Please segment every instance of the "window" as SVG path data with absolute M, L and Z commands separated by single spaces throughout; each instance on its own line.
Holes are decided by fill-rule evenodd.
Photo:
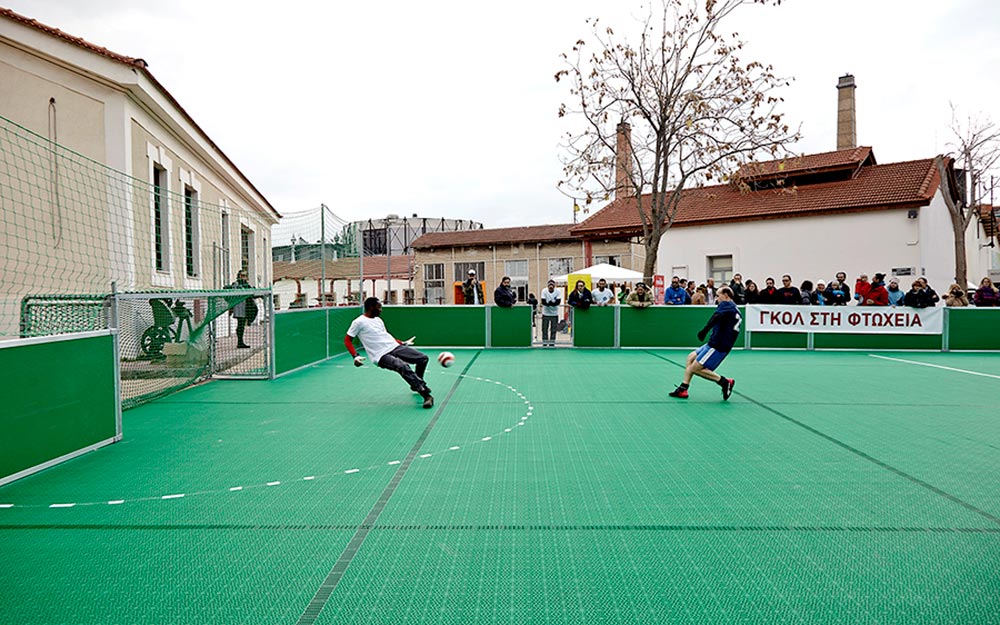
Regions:
M 188 277 L 198 277 L 200 264 L 199 241 L 199 210 L 197 192 L 192 187 L 184 185 L 184 234 L 185 256 L 185 272 Z
M 726 256 L 712 256 L 708 257 L 708 277 L 712 278 L 717 285 L 727 284 L 731 280 L 733 273 L 733 264 L 732 255 Z
M 504 265 L 505 271 L 505 275 L 511 277 L 511 285 L 517 296 L 519 302 L 524 302 L 527 300 L 528 282 L 528 260 L 507 260 Z
M 618 267 L 622 266 L 621 265 L 621 255 L 608 255 L 604 256 L 594 256 L 594 264 L 606 264 Z
M 445 299 L 444 276 L 444 264 L 423 264 L 424 272 L 424 303 L 431 304 L 443 304 Z
M 362 231 L 364 255 L 368 256 L 377 255 L 386 255 L 387 243 L 386 228 L 379 228 L 377 229 L 367 229 Z
M 468 277 L 468 271 L 471 269 L 477 271 L 477 278 L 482 282 L 484 279 L 484 274 L 485 262 L 466 262 L 464 263 L 455 263 L 454 268 L 455 282 L 461 281 L 464 282 Z
M 153 180 L 153 215 L 155 270 L 169 273 L 170 268 L 169 263 L 170 250 L 169 245 L 169 214 L 168 179 L 167 170 L 155 163 L 152 170 Z
M 254 246 L 253 231 L 245 226 L 241 226 L 240 238 L 241 269 L 246 269 L 251 280 L 251 284 L 255 283 L 253 277 L 254 277 L 255 269 L 253 265 L 254 261 Z
M 415 294 L 413 289 L 403 289 L 403 303 L 406 305 L 412 305 L 415 303 L 414 298 Z
M 397 304 L 397 291 L 393 290 L 394 291 L 383 290 L 383 296 L 382 301 L 386 304 Z
M 549 266 L 549 278 L 571 273 L 573 270 L 573 258 L 550 258 L 548 262 Z
M 232 278 L 230 262 L 230 216 L 228 212 L 221 212 L 221 241 L 220 252 L 221 260 L 220 264 L 222 275 L 222 283 L 225 284 Z

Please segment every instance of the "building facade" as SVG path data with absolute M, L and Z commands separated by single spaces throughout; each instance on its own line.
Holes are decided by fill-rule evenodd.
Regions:
M 475 270 L 484 286 L 484 297 L 492 303 L 492 293 L 503 277 L 508 275 L 520 302 L 525 302 L 529 293 L 539 294 L 551 277 L 562 275 L 602 262 L 641 272 L 644 259 L 643 248 L 628 238 L 610 237 L 586 241 L 570 232 L 573 224 L 494 229 L 424 235 L 414 242 L 414 290 L 419 303 L 436 304 L 462 304 L 461 285 L 470 269 Z
M 790 274 L 796 287 L 802 280 L 829 280 L 839 271 L 847 272 L 850 287 L 859 275 L 879 272 L 900 278 L 900 286 L 908 286 L 913 278 L 924 275 L 939 292 L 947 289 L 955 277 L 955 249 L 952 225 L 943 195 L 951 187 L 941 184 L 935 158 L 879 165 L 868 146 L 756 164 L 739 177 L 746 185 L 727 184 L 685 190 L 673 224 L 660 241 L 657 259 L 657 273 L 691 278 L 702 284 L 709 276 L 717 282 L 729 280 L 735 271 L 762 284 L 765 278 Z M 964 235 L 969 279 L 973 284 L 998 269 L 997 246 L 988 211 L 983 212 L 987 219 L 975 218 Z M 635 233 L 639 227 L 634 197 L 616 200 L 572 230 L 587 238 Z M 950 159 L 942 159 L 947 171 L 951 168 Z
M 11 226 L 0 245 L 2 258 L 20 258 L 17 276 L 5 272 L 1 291 L 7 300 L 17 300 L 29 293 L 109 292 L 113 281 L 119 290 L 177 289 L 213 289 L 232 282 L 239 268 L 246 268 L 254 285 L 269 285 L 271 278 L 270 229 L 281 215 L 148 70 L 145 61 L 121 55 L 5 9 L 0 9 L 0 148 L 8 165 L 0 175 L 0 185 L 15 189 L 12 200 L 3 207 L 26 217 L 20 221 L 4 218 Z

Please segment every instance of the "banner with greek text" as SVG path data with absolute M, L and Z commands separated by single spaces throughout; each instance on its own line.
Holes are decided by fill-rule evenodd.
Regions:
M 842 333 L 861 334 L 942 334 L 944 308 L 876 307 L 749 305 L 745 308 L 747 329 L 752 332 Z

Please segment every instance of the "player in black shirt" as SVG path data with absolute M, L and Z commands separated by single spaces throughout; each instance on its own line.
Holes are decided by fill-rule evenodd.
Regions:
M 723 399 L 728 401 L 735 383 L 733 379 L 720 376 L 715 370 L 722 362 L 734 346 L 740 331 L 741 316 L 734 302 L 733 292 L 727 285 L 718 289 L 717 296 L 719 301 L 716 309 L 706 325 L 698 334 L 698 340 L 703 341 L 711 329 L 711 335 L 707 343 L 689 355 L 682 383 L 673 391 L 668 394 L 672 397 L 686 399 L 691 380 L 694 375 L 716 382 L 721 387 Z

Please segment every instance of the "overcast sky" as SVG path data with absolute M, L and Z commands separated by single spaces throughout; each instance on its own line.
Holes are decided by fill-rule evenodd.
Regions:
M 499 4 L 451 0 L 356 2 L 177 0 L 159 3 L 109 0 L 0 0 L 0 5 L 125 55 L 146 59 L 151 72 L 281 213 L 289 214 L 325 204 L 346 220 L 413 214 L 480 221 L 490 227 L 572 222 L 572 203 L 555 189 L 561 175 L 559 140 L 568 128 L 557 116 L 558 105 L 569 98 L 566 84 L 554 82 L 560 55 L 587 33 L 586 17 L 631 28 L 642 4 L 628 0 L 507 0 Z M 777 74 L 796 78 L 784 94 L 787 119 L 801 125 L 804 139 L 792 149 L 798 154 L 835 150 L 837 78 L 848 72 L 857 77 L 857 142 L 872 146 L 880 163 L 931 157 L 947 150 L 951 101 L 964 111 L 1000 120 L 1000 3 L 990 0 L 787 0 L 778 7 L 745 6 L 726 25 L 749 43 L 746 57 L 774 65 Z

